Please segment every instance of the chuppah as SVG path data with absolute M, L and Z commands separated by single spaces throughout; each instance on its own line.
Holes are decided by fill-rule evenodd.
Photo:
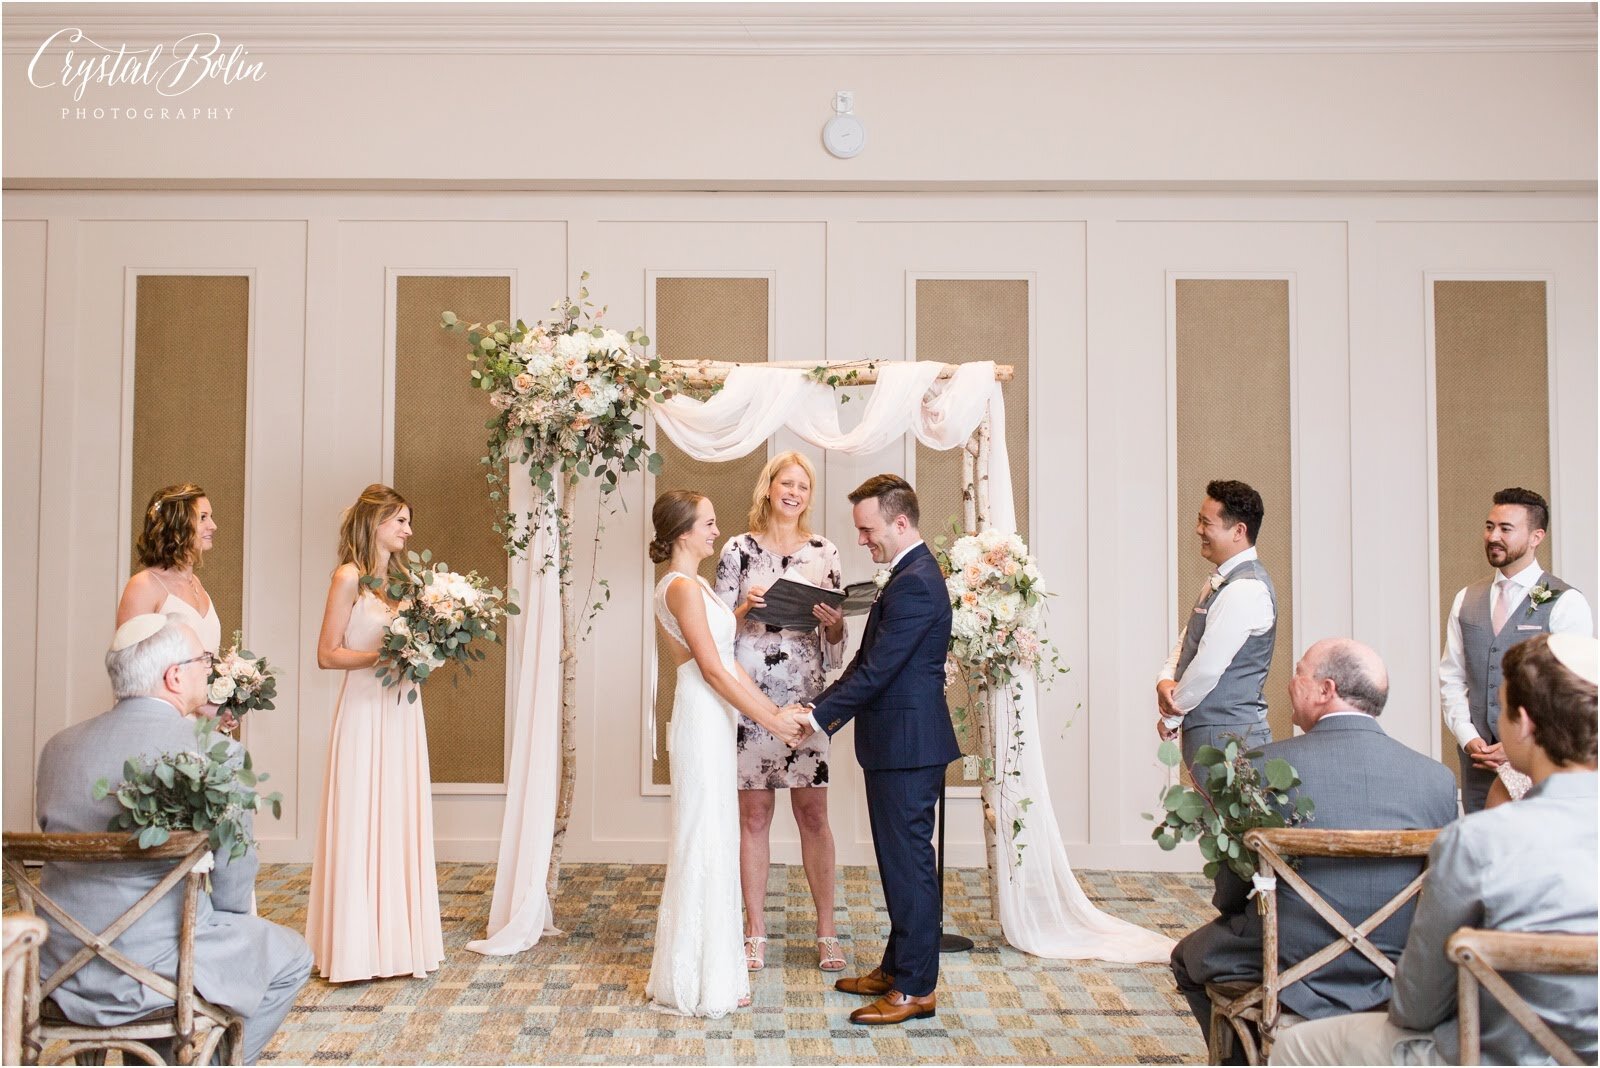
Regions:
M 558 884 L 559 853 L 572 796 L 574 624 L 563 586 L 570 557 L 570 508 L 580 475 L 596 475 L 613 488 L 620 472 L 647 466 L 648 447 L 625 428 L 593 462 L 531 463 L 517 450 L 519 397 L 540 390 L 539 377 L 611 403 L 609 411 L 594 402 L 575 413 L 581 431 L 601 419 L 628 422 L 635 410 L 647 409 L 657 430 L 695 460 L 725 462 L 764 447 L 770 436 L 785 428 L 816 448 L 844 453 L 877 452 L 909 433 L 930 449 L 963 449 L 968 534 L 1015 535 L 1016 525 L 1000 383 L 1010 370 L 986 361 L 959 365 L 879 360 L 834 364 L 726 364 L 645 360 L 638 351 L 649 338 L 579 324 L 580 306 L 567 301 L 554 325 L 461 324 L 448 312 L 441 325 L 469 333 L 475 357 L 489 356 L 472 375 L 508 417 L 499 444 L 513 443 L 501 456 L 525 461 L 504 480 L 509 505 L 507 541 L 525 551 L 513 555 L 510 585 L 522 592 L 524 613 L 509 629 L 513 729 L 506 804 L 488 931 L 467 948 L 492 956 L 521 952 L 554 931 L 552 897 Z M 1038 683 L 1031 664 L 984 688 L 983 719 L 985 832 L 994 909 L 1008 944 L 1039 956 L 1135 963 L 1165 961 L 1172 940 L 1096 910 L 1074 877 L 1054 815 L 1038 734 Z M 858 425 L 841 430 L 835 386 L 871 386 Z M 580 366 L 591 349 L 616 356 L 610 379 Z M 710 391 L 703 398 L 673 389 Z M 562 384 L 563 367 L 578 374 Z

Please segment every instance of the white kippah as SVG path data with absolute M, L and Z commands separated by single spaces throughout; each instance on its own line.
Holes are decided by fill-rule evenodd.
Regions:
M 1548 640 L 1548 647 L 1557 660 L 1570 671 L 1592 685 L 1600 685 L 1600 641 L 1585 635 L 1573 633 L 1552 633 Z
M 115 633 L 111 646 L 111 651 L 122 651 L 151 637 L 165 627 L 169 621 L 168 616 L 156 613 L 135 615 L 119 627 Z

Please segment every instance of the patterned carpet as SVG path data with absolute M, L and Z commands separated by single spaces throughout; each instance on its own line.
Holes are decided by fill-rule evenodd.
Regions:
M 263 1060 L 280 1064 L 951 1064 L 1204 1063 L 1204 1044 L 1165 966 L 1041 960 L 1005 946 L 988 914 L 982 870 L 947 871 L 948 926 L 978 942 L 970 953 L 943 956 L 938 1017 L 898 1027 L 866 1028 L 848 1024 L 847 1014 L 863 1000 L 835 992 L 816 964 L 809 893 L 800 867 L 774 867 L 768 895 L 768 967 L 753 977 L 753 1006 L 717 1021 L 668 1017 L 646 1009 L 644 997 L 661 866 L 569 865 L 564 868 L 555 921 L 566 933 L 514 958 L 487 958 L 465 951 L 464 942 L 482 934 L 494 878 L 492 865 L 441 864 L 439 871 L 447 960 L 427 980 L 397 979 L 334 986 L 313 978 Z M 1086 893 L 1107 911 L 1178 937 L 1208 917 L 1209 883 L 1197 876 L 1115 872 L 1079 872 Z M 841 870 L 836 918 L 853 974 L 875 966 L 888 927 L 875 871 L 854 866 Z M 257 893 L 263 916 L 302 930 L 309 869 L 303 865 L 264 866 Z

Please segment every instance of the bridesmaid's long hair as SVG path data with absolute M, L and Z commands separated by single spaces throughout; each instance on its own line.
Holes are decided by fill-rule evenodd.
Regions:
M 649 558 L 656 564 L 665 562 L 671 557 L 674 544 L 679 537 L 693 528 L 697 518 L 699 503 L 706 498 L 696 491 L 679 489 L 665 491 L 658 495 L 653 508 L 654 538 L 648 548 Z
M 201 553 L 197 544 L 195 529 L 199 511 L 198 501 L 208 494 L 195 483 L 183 483 L 158 489 L 151 497 L 144 514 L 143 527 L 136 540 L 135 551 L 141 566 L 170 568 L 188 565 L 199 566 Z
M 763 533 L 768 529 L 771 518 L 770 489 L 773 481 L 783 469 L 789 466 L 798 466 L 803 470 L 811 486 L 811 493 L 808 497 L 807 506 L 798 519 L 798 531 L 804 537 L 809 538 L 812 533 L 809 523 L 812 503 L 815 497 L 817 478 L 812 462 L 803 454 L 797 451 L 785 451 L 771 458 L 764 466 L 756 481 L 748 519 L 751 533 Z
M 339 540 L 339 566 L 350 562 L 356 565 L 362 577 L 376 575 L 379 553 L 375 532 L 379 526 L 409 504 L 397 491 L 387 485 L 375 483 L 365 488 L 355 503 L 345 510 L 342 516 Z

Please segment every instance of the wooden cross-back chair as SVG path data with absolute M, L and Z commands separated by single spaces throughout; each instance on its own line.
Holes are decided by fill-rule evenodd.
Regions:
M 1592 934 L 1497 931 L 1461 927 L 1446 942 L 1446 957 L 1458 965 L 1458 1034 L 1461 1065 L 1481 1064 L 1479 987 L 1504 1008 L 1559 1065 L 1580 1065 L 1590 1063 L 1577 1055 L 1499 973 L 1596 974 L 1598 939 Z
M 1348 951 L 1359 952 L 1392 980 L 1396 967 L 1368 936 L 1419 894 L 1425 873 L 1421 873 L 1389 901 L 1354 925 L 1318 894 L 1290 864 L 1292 857 L 1367 859 L 1425 858 L 1438 834 L 1438 830 L 1314 830 L 1302 828 L 1253 829 L 1246 834 L 1244 843 L 1257 853 L 1261 872 L 1288 884 L 1334 930 L 1336 937 L 1316 952 L 1280 971 L 1277 890 L 1264 890 L 1261 982 L 1208 982 L 1205 989 L 1212 1004 L 1208 1054 L 1210 1064 L 1223 1064 L 1237 1039 L 1249 1065 L 1263 1064 L 1269 1058 L 1280 1022 L 1282 991 Z
M 22 1063 L 37 1064 L 46 1046 L 59 1039 L 67 1044 L 60 1058 L 74 1057 L 81 1063 L 103 1063 L 104 1053 L 112 1049 L 134 1054 L 154 1064 L 165 1063 L 149 1042 L 169 1040 L 177 1064 L 207 1064 L 219 1050 L 226 1064 L 240 1064 L 243 1051 L 243 1019 L 198 997 L 194 989 L 194 934 L 202 876 L 192 869 L 210 850 L 207 835 L 197 832 L 173 833 L 164 845 L 140 849 L 132 836 L 124 833 L 7 833 L 3 835 L 4 869 L 13 882 L 21 908 L 29 914 L 41 911 L 83 944 L 41 987 L 36 954 L 29 965 L 23 991 Z M 103 931 L 92 931 L 48 895 L 26 874 L 25 863 L 134 863 L 162 860 L 178 862 L 158 883 Z M 105 1026 L 81 1025 L 66 1019 L 49 997 L 62 982 L 98 957 L 173 1002 L 172 1006 L 127 1023 Z M 168 979 L 126 957 L 112 944 L 168 893 L 182 893 L 179 929 L 173 932 L 178 947 L 176 979 Z
M 31 964 L 36 969 L 38 947 L 47 935 L 47 926 L 38 917 L 19 912 L 11 912 L 3 916 L 3 954 L 4 1000 L 2 1063 L 7 1064 L 21 1064 L 24 989 Z

